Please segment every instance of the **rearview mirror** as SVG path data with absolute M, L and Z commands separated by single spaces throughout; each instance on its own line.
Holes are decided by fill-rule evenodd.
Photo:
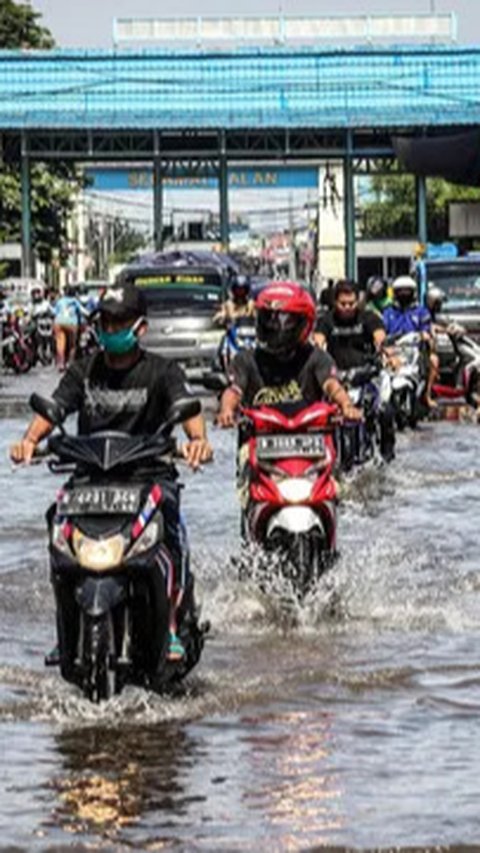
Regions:
M 167 418 L 162 430 L 173 428 L 177 424 L 182 423 L 200 414 L 202 409 L 200 401 L 195 398 L 187 398 L 189 397 L 176 400 L 168 411 Z
M 55 426 L 61 427 L 66 416 L 63 409 L 55 400 L 43 397 L 37 393 L 33 393 L 30 397 L 29 404 L 34 412 L 47 420 Z
M 220 373 L 209 373 L 202 376 L 202 383 L 205 388 L 210 391 L 217 392 L 221 393 L 227 388 L 229 383 L 224 374 Z

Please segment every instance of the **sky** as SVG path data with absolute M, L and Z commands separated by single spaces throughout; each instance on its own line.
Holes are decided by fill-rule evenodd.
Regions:
M 473 0 L 394 0 L 362 0 L 361 4 L 356 0 L 338 0 L 334 3 L 323 0 L 243 0 L 226 8 L 224 0 L 176 0 L 172 5 L 152 0 L 68 0 L 31 0 L 32 6 L 43 15 L 43 22 L 51 31 L 58 45 L 64 47 L 108 48 L 112 46 L 112 25 L 114 17 L 158 17 L 200 15 L 207 16 L 277 14 L 280 8 L 287 15 L 329 15 L 378 14 L 427 13 L 433 10 L 442 13 L 454 11 L 457 15 L 459 27 L 459 42 L 463 44 L 480 43 L 480 4 Z

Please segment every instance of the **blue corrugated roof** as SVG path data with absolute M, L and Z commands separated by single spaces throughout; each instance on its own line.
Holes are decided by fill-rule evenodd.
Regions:
M 0 128 L 110 128 L 141 129 L 309 127 L 327 128 L 391 128 L 403 126 L 480 124 L 480 48 L 425 47 L 421 48 L 320 50 L 309 49 L 245 50 L 230 53 L 146 51 L 140 52 L 72 51 L 34 52 L 0 51 Z

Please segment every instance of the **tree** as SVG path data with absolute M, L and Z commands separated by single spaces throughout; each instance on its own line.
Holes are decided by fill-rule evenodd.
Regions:
M 145 249 L 149 241 L 147 232 L 136 229 L 126 220 L 116 215 L 103 215 L 98 213 L 89 219 L 87 234 L 87 242 L 93 258 L 93 266 L 91 271 L 94 277 L 107 277 L 109 265 L 122 264 L 128 262 L 140 249 Z
M 371 178 L 366 201 L 362 207 L 362 216 L 361 235 L 365 239 L 412 237 L 416 236 L 416 217 L 415 178 L 407 173 L 393 175 L 378 175 Z M 440 178 L 430 178 L 427 183 L 427 214 L 429 239 L 433 242 L 439 242 L 448 239 L 448 206 L 450 201 L 480 201 L 480 189 L 454 185 Z
M 25 48 L 42 49 L 51 49 L 54 45 L 54 40 L 48 29 L 40 25 L 38 21 L 41 17 L 40 13 L 33 10 L 28 3 L 17 3 L 12 0 L 0 0 L 0 48 L 5 49 Z
M 84 184 L 74 165 L 60 161 L 55 161 L 47 165 L 37 162 L 32 166 L 32 242 L 38 256 L 44 263 L 49 263 L 53 252 L 59 254 L 60 260 L 65 261 L 68 254 L 67 229 L 69 216 L 75 201 L 75 195 Z M 41 15 L 34 11 L 29 4 L 17 3 L 12 0 L 0 0 L 0 48 L 49 49 L 55 45 L 50 31 L 37 23 Z M 21 236 L 21 200 L 20 163 L 4 161 L 0 174 L 0 240 L 19 241 Z

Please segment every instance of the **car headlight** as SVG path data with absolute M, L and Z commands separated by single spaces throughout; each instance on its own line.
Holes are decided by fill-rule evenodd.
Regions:
M 300 503 L 310 500 L 312 489 L 312 483 L 308 480 L 304 478 L 293 478 L 287 478 L 278 484 L 278 490 L 283 498 L 290 503 Z
M 218 345 L 223 337 L 224 332 L 221 330 L 203 332 L 199 338 L 199 342 L 200 348 L 205 347 L 210 347 L 213 345 Z
M 125 549 L 125 542 L 124 537 L 120 534 L 104 539 L 92 539 L 86 536 L 80 531 L 76 529 L 73 534 L 73 549 L 79 563 L 82 567 L 90 570 L 99 572 L 108 570 L 117 567 L 122 561 Z
M 155 520 L 150 521 L 141 534 L 135 541 L 128 552 L 128 559 L 136 556 L 148 550 L 155 545 L 159 537 L 159 522 Z

